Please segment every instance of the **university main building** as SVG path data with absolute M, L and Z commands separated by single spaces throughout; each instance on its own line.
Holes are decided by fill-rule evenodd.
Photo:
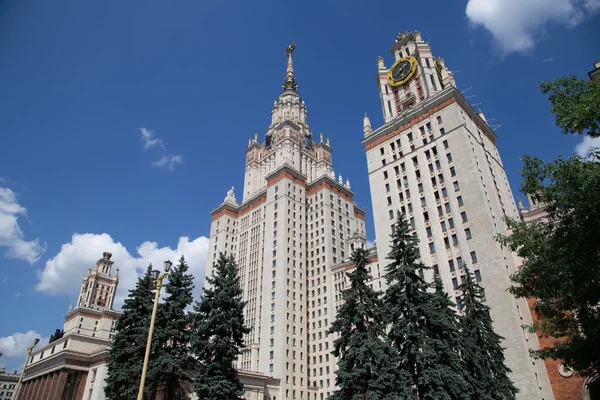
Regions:
M 247 398 L 277 400 L 291 399 L 324 400 L 335 388 L 336 359 L 331 355 L 334 337 L 326 334 L 340 304 L 342 291 L 348 284 L 345 273 L 354 267 L 347 261 L 354 248 L 366 246 L 364 210 L 354 203 L 350 182 L 334 173 L 331 144 L 322 137 L 315 138 L 307 122 L 307 108 L 297 90 L 292 57 L 295 45 L 287 48 L 287 71 L 282 90 L 271 111 L 271 121 L 261 142 L 256 135 L 246 147 L 246 168 L 241 203 L 237 202 L 232 188 L 219 208 L 212 211 L 209 254 L 206 273 L 209 277 L 219 252 L 235 255 L 244 291 L 246 325 L 251 328 L 238 367 L 243 374 L 252 375 L 264 383 L 247 392 Z M 395 61 L 388 69 L 382 57 L 377 61 L 377 79 L 385 125 L 374 129 L 366 115 L 363 127 L 377 242 L 377 247 L 371 249 L 371 271 L 373 288 L 385 290 L 384 272 L 390 234 L 396 211 L 401 210 L 415 230 L 420 241 L 421 261 L 433 268 L 422 273 L 427 280 L 439 275 L 451 297 L 461 306 L 459 287 L 467 262 L 485 291 L 485 300 L 490 307 L 496 331 L 504 337 L 505 357 L 521 399 L 554 399 L 544 362 L 531 359 L 529 349 L 539 349 L 536 336 L 523 329 L 522 325 L 532 323 L 527 302 L 515 298 L 506 291 L 519 264 L 518 258 L 496 242 L 493 237 L 508 230 L 503 217 L 519 217 L 496 145 L 496 136 L 482 113 L 475 111 L 456 88 L 454 78 L 442 59 L 433 57 L 429 45 L 423 41 L 419 32 L 406 32 L 398 35 L 392 49 Z

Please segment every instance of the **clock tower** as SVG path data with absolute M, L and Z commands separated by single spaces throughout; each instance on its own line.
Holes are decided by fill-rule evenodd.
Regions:
M 395 60 L 388 69 L 380 56 L 377 61 L 377 82 L 382 108 L 384 125 L 373 128 L 368 117 L 363 120 L 364 143 L 366 151 L 378 256 L 378 260 L 385 260 L 389 250 L 388 243 L 397 209 L 401 211 L 412 227 L 419 240 L 420 261 L 432 268 L 424 272 L 424 278 L 431 281 L 436 276 L 442 280 L 445 289 L 460 311 L 462 295 L 458 288 L 465 278 L 466 263 L 484 290 L 484 301 L 489 307 L 495 331 L 502 336 L 506 364 L 512 371 L 511 378 L 519 390 L 518 399 L 529 400 L 554 399 L 544 362 L 530 358 L 529 349 L 539 349 L 537 338 L 522 327 L 533 322 L 525 299 L 517 299 L 508 292 L 510 277 L 519 268 L 520 259 L 494 239 L 499 235 L 508 233 L 505 217 L 517 219 L 519 215 L 496 143 L 498 138 L 480 111 L 476 111 L 457 88 L 452 72 L 447 69 L 443 59 L 433 57 L 431 49 L 418 32 L 401 32 L 390 49 Z
M 395 43 L 390 50 L 394 56 L 395 61 L 390 68 L 386 68 L 383 57 L 379 57 L 377 61 L 378 65 L 377 81 L 379 89 L 384 121 L 388 122 L 402 112 L 433 96 L 449 86 L 455 86 L 453 74 L 446 68 L 443 58 L 433 58 L 429 44 L 423 41 L 419 31 L 411 32 L 406 31 L 398 34 Z

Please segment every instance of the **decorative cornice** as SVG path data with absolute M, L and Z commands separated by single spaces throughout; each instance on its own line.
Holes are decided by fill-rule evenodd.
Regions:
M 366 148 L 369 149 L 386 140 L 410 128 L 423 120 L 422 116 L 427 116 L 455 102 L 467 113 L 476 124 L 490 139 L 494 144 L 498 138 L 489 126 L 478 114 L 475 110 L 455 87 L 449 86 L 442 91 L 427 99 L 419 103 L 412 108 L 399 115 L 395 118 L 372 132 L 361 141 Z

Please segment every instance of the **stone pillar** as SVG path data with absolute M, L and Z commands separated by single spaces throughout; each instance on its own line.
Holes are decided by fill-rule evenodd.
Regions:
M 33 386 L 30 398 L 32 400 L 39 398 L 40 380 L 39 376 L 38 378 L 33 379 Z
M 57 372 L 53 372 L 50 374 L 51 378 L 51 382 L 48 393 L 48 398 L 51 399 L 54 394 L 56 390 L 58 377 L 58 373 Z
M 65 387 L 66 381 L 67 383 L 68 372 L 65 370 L 61 370 L 58 374 L 56 381 L 55 389 L 54 392 L 48 400 L 61 400 L 62 398 Z
M 29 393 L 31 389 L 31 385 L 30 381 L 25 381 L 27 382 L 22 382 L 22 384 L 19 391 L 19 399 L 23 400 L 27 400 L 28 398 L 28 393 Z M 13 396 L 14 396 L 17 394 L 15 393 Z
M 86 372 L 81 372 L 79 377 L 78 380 L 78 386 L 75 399 L 78 400 L 82 400 L 84 399 L 85 389 L 88 373 Z
M 47 390 L 49 383 L 49 375 L 47 374 L 45 375 L 43 375 L 40 380 L 41 381 L 40 394 L 40 398 L 48 398 L 47 395 L 48 395 Z

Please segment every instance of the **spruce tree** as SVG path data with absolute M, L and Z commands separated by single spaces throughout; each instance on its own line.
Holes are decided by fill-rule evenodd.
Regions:
M 116 332 L 111 348 L 105 390 L 106 397 L 110 400 L 126 400 L 135 399 L 138 393 L 140 382 L 143 362 L 145 355 L 149 325 L 153 306 L 155 285 L 152 275 L 152 266 L 150 265 L 145 274 L 139 277 L 135 288 L 129 291 L 128 297 L 124 302 L 121 315 L 117 321 L 115 328 Z M 146 393 L 150 392 L 154 384 L 149 375 L 146 380 Z
M 387 258 L 391 261 L 386 267 L 386 279 L 388 287 L 384 295 L 386 318 L 389 325 L 389 339 L 398 353 L 398 368 L 410 378 L 404 384 L 404 391 L 414 390 L 410 398 L 422 400 L 428 399 L 443 400 L 469 399 L 470 387 L 462 376 L 461 368 L 456 366 L 455 350 L 445 339 L 445 333 L 455 329 L 447 312 L 445 303 L 438 294 L 431 292 L 432 286 L 419 276 L 419 271 L 429 269 L 419 261 L 418 240 L 399 212 L 393 228 L 391 250 Z
M 463 314 L 460 320 L 461 333 L 463 337 L 463 361 L 471 383 L 475 390 L 474 400 L 505 400 L 514 399 L 518 390 L 508 376 L 511 371 L 504 363 L 504 355 L 500 342 L 504 339 L 494 332 L 488 306 L 481 302 L 481 288 L 474 279 L 469 269 L 465 267 L 465 279 L 458 289 L 462 291 L 462 310 Z
M 356 267 L 354 271 L 348 274 L 350 281 L 350 287 L 342 293 L 344 302 L 337 314 L 335 320 L 327 333 L 331 334 L 336 333 L 340 336 L 335 340 L 332 354 L 339 358 L 336 382 L 339 389 L 333 393 L 330 399 L 335 400 L 350 400 L 359 399 L 382 400 L 399 400 L 405 398 L 404 394 L 399 392 L 396 388 L 402 388 L 401 381 L 407 378 L 393 365 L 396 358 L 393 348 L 387 343 L 382 303 L 379 293 L 367 285 L 367 281 L 372 280 L 365 266 L 369 263 L 368 250 L 358 249 L 352 255 L 352 261 Z
M 193 302 L 192 292 L 194 287 L 192 275 L 187 273 L 189 268 L 182 256 L 177 267 L 171 269 L 165 288 L 166 297 L 163 303 L 159 304 L 154 331 L 152 350 L 154 357 L 149 369 L 155 383 L 164 388 L 163 400 L 188 399 L 193 375 L 196 368 L 196 362 L 190 351 L 191 327 L 191 315 L 185 311 Z
M 194 390 L 199 399 L 208 400 L 242 400 L 244 395 L 243 386 L 237 376 L 237 371 L 234 365 L 244 345 L 243 336 L 250 331 L 244 325 L 244 318 L 243 311 L 245 304 L 242 300 L 242 290 L 236 264 L 232 256 L 227 256 L 220 254 L 214 269 L 214 276 L 205 278 L 208 284 L 204 291 L 202 301 L 195 304 L 194 309 L 196 313 L 192 339 L 192 350 L 199 363 L 198 372 L 194 384 Z

